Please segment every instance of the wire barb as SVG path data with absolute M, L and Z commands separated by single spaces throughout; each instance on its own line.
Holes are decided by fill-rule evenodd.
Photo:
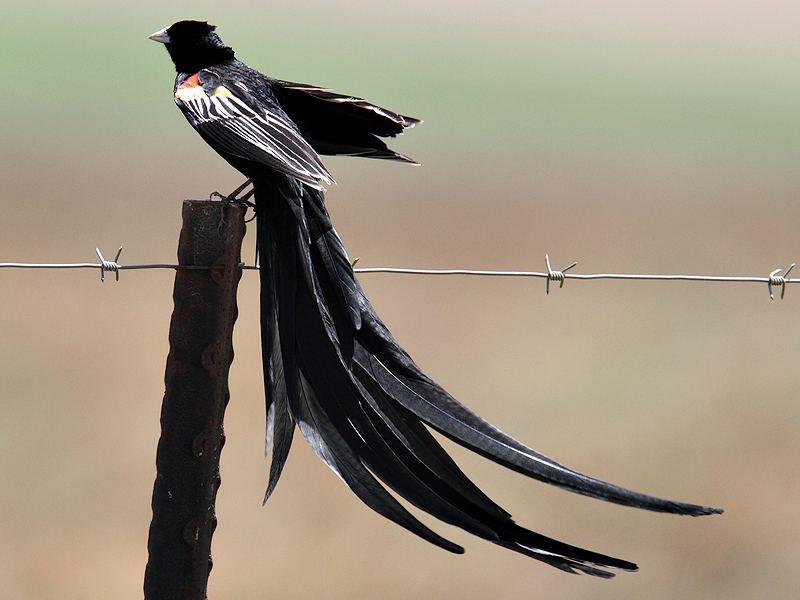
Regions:
M 552 270 L 548 254 L 546 254 L 547 279 L 546 280 L 546 294 L 549 294 L 550 281 L 559 281 L 560 283 L 559 288 L 563 288 L 565 277 L 564 273 L 577 265 L 577 262 L 574 262 L 563 270 L 557 271 Z
M 781 293 L 780 297 L 782 301 L 784 298 L 787 280 L 787 277 L 795 265 L 793 262 L 783 275 L 778 275 L 783 269 L 777 269 L 771 272 L 768 279 L 768 289 L 771 300 L 774 300 L 774 295 L 772 289 L 773 285 L 781 287 Z
M 114 272 L 116 275 L 116 281 L 119 281 L 119 275 L 120 267 L 117 262 L 122 251 L 122 246 L 120 246 L 113 261 L 106 261 L 97 247 L 95 249 L 98 256 L 101 262 L 100 266 L 101 282 L 104 282 L 104 278 L 105 272 Z

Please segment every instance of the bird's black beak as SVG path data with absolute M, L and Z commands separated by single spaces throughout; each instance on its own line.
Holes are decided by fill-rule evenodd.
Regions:
M 150 39 L 160 43 L 167 44 L 171 42 L 170 37 L 168 31 L 168 27 L 158 31 L 147 37 Z

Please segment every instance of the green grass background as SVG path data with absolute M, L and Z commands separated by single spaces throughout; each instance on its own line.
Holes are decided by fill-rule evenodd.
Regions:
M 275 77 L 327 86 L 425 120 L 392 146 L 424 163 L 421 168 L 343 158 L 325 159 L 338 184 L 328 193 L 328 207 L 350 254 L 366 266 L 543 270 L 545 252 L 559 269 L 577 259 L 577 271 L 761 275 L 800 259 L 800 10 L 796 2 L 585 2 L 249 2 L 40 3 L 0 3 L 0 78 L 4 95 L 0 123 L 1 261 L 92 262 L 96 245 L 109 257 L 122 244 L 122 263 L 167 262 L 175 257 L 182 199 L 235 188 L 241 178 L 201 142 L 171 102 L 173 70 L 164 49 L 145 36 L 181 18 L 209 19 L 244 61 Z M 298 436 L 283 479 L 266 508 L 260 505 L 267 478 L 259 354 L 256 276 L 244 274 L 237 328 L 209 598 L 310 598 L 794 598 L 800 585 L 800 290 L 790 286 L 783 301 L 770 302 L 764 285 L 571 281 L 545 297 L 543 281 L 363 275 L 361 281 L 385 323 L 428 373 L 469 406 L 520 440 L 580 471 L 647 493 L 726 508 L 724 516 L 696 519 L 646 513 L 586 499 L 533 482 L 448 445 L 467 472 L 523 525 L 565 541 L 635 561 L 642 570 L 606 581 L 564 574 L 442 525 L 432 525 L 468 549 L 465 556 L 450 556 L 370 512 L 319 462 Z M 128 272 L 100 286 L 96 271 L 0 271 L 0 599 L 141 598 L 173 276 L 169 271 Z

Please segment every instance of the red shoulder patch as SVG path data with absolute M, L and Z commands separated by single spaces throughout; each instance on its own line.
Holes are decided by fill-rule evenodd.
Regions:
M 195 73 L 188 78 L 180 85 L 178 89 L 185 89 L 192 88 L 201 87 L 198 77 L 198 73 Z

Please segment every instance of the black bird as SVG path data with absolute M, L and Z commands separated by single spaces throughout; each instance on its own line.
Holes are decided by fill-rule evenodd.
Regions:
M 637 571 L 635 564 L 559 542 L 523 528 L 470 481 L 430 433 L 429 427 L 495 462 L 536 479 L 591 497 L 648 510 L 697 516 L 722 512 L 717 509 L 659 499 L 627 490 L 577 473 L 525 446 L 474 414 L 425 375 L 393 338 L 364 295 L 323 203 L 323 185 L 334 183 L 318 154 L 341 154 L 414 162 L 388 148 L 379 137 L 393 137 L 420 121 L 319 87 L 271 79 L 240 62 L 206 22 L 181 21 L 149 37 L 165 45 L 176 67 L 175 103 L 206 142 L 253 183 L 261 283 L 261 331 L 267 414 L 267 446 L 272 445 L 272 456 L 266 500 L 274 489 L 288 455 L 296 423 L 315 453 L 372 509 L 428 541 L 454 553 L 464 549 L 438 535 L 416 519 L 381 484 L 378 479 L 419 509 L 484 539 L 567 571 L 609 577 L 614 575 L 600 567 Z

